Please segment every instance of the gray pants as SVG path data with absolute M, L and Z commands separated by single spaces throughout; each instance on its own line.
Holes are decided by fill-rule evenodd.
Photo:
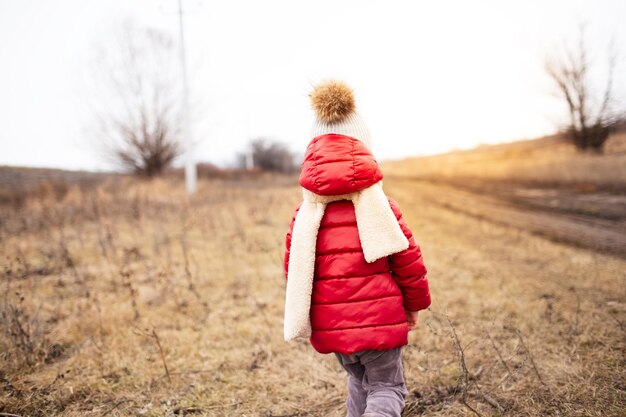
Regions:
M 408 393 L 404 382 L 403 373 L 401 348 L 381 351 L 368 350 L 350 355 L 335 353 L 342 367 L 348 372 L 348 397 L 346 403 L 348 417 L 400 417 L 404 404 L 405 399 Z

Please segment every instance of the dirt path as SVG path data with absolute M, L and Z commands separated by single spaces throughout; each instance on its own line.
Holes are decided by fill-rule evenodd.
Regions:
M 397 186 L 419 188 L 419 193 L 427 195 L 429 200 L 435 204 L 485 220 L 518 228 L 558 241 L 626 258 L 626 196 L 601 193 L 578 193 L 573 191 L 553 189 L 545 190 L 520 187 L 504 186 L 498 184 L 470 182 L 458 183 L 397 177 L 393 177 L 387 181 Z

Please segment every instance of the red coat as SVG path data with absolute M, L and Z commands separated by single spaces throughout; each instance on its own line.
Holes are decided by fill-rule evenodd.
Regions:
M 405 310 L 416 311 L 427 308 L 431 302 L 426 272 L 420 249 L 405 221 L 396 202 L 390 199 L 390 205 L 409 243 L 409 247 L 404 251 L 370 263 L 365 261 L 359 238 L 353 202 L 346 200 L 328 203 L 321 222 L 317 239 L 315 268 L 310 315 L 312 330 L 310 341 L 315 349 L 321 353 L 338 352 L 348 354 L 370 349 L 384 350 L 406 345 L 408 330 Z M 383 177 L 375 159 L 361 142 L 351 137 L 328 133 L 314 139 L 307 148 L 299 183 L 305 188 L 319 195 L 336 195 L 352 193 L 371 186 Z M 295 213 L 286 237 L 285 276 L 287 275 L 291 238 L 295 217 Z

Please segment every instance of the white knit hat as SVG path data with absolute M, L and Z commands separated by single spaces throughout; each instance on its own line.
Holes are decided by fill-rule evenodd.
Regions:
M 315 86 L 310 96 L 316 119 L 313 125 L 311 134 L 313 138 L 330 133 L 340 134 L 352 137 L 364 143 L 371 152 L 372 150 L 372 144 L 370 132 L 365 122 L 360 115 L 356 112 L 353 90 L 344 83 L 337 81 L 327 81 Z

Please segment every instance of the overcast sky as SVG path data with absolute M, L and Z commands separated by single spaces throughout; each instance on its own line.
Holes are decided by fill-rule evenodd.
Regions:
M 458 1 L 274 0 L 185 0 L 185 28 L 194 95 L 204 103 L 193 132 L 200 142 L 194 151 L 197 160 L 225 164 L 254 137 L 267 137 L 287 143 L 292 150 L 302 154 L 310 138 L 312 115 L 307 97 L 311 84 L 327 78 L 341 78 L 355 89 L 358 109 L 370 125 L 378 159 L 398 158 L 542 135 L 553 131 L 564 110 L 549 94 L 551 89 L 543 71 L 543 59 L 550 50 L 577 36 L 578 22 L 587 21 L 591 56 L 602 61 L 612 35 L 622 56 L 619 74 L 624 72 L 626 0 Z M 178 42 L 177 0 L 0 0 L 0 164 L 90 169 L 107 169 L 89 132 L 88 101 L 96 99 L 87 87 L 95 45 L 106 44 L 125 19 L 134 19 L 138 25 L 169 30 Z M 624 92 L 625 78 L 618 79 L 618 91 Z

